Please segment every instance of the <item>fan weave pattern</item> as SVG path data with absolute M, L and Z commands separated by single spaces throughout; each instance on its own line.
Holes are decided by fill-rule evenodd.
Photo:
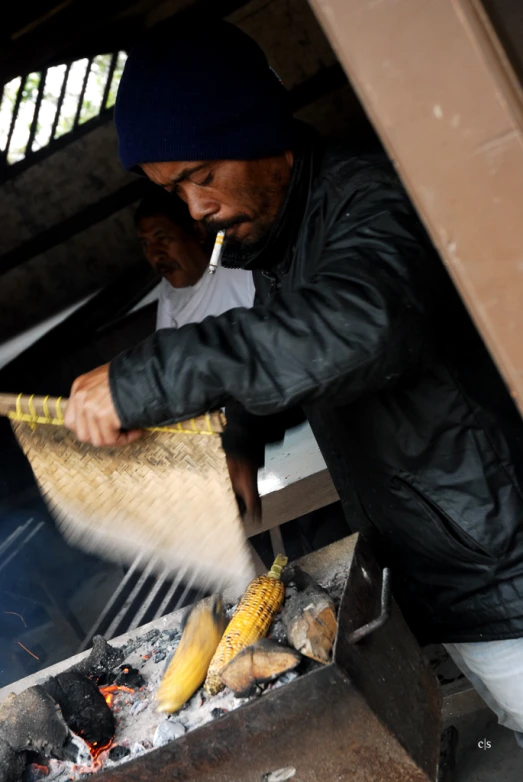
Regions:
M 135 442 L 120 448 L 97 448 L 78 442 L 70 431 L 61 426 L 39 425 L 35 427 L 26 422 L 12 421 L 12 427 L 30 463 L 42 493 L 63 534 L 73 544 L 107 558 L 130 563 L 140 554 L 146 554 L 159 572 L 165 568 L 187 581 L 193 581 L 203 588 L 212 590 L 230 587 L 241 590 L 254 575 L 249 549 L 229 477 L 220 438 L 196 434 L 189 436 L 170 431 L 151 431 Z

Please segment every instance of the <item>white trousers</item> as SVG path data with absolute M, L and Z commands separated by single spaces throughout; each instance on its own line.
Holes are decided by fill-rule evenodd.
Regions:
M 444 644 L 451 657 L 489 707 L 496 713 L 499 723 L 515 732 L 517 742 L 523 749 L 523 637 L 500 641 Z

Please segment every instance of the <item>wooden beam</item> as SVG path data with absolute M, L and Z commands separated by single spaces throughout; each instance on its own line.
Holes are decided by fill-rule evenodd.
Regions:
M 309 0 L 374 125 L 386 147 L 484 339 L 498 365 L 519 408 L 523 412 L 523 222 L 520 209 L 523 202 L 523 104 L 521 88 L 479 0 L 373 0 Z
M 39 234 L 0 256 L 0 275 L 36 256 L 49 250 L 127 206 L 142 197 L 151 186 L 146 178 L 137 178 L 115 192 L 90 205 L 61 223 Z

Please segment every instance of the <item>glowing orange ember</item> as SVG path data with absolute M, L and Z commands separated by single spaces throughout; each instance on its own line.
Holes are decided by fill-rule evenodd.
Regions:
M 49 768 L 46 766 L 35 763 L 33 765 L 34 770 L 45 776 L 49 775 Z
M 91 755 L 93 759 L 93 765 L 97 765 L 96 764 L 97 759 L 101 753 L 107 750 L 111 746 L 113 739 L 111 739 L 108 743 L 100 747 L 96 746 L 94 744 L 90 746 Z M 101 767 L 101 762 L 97 767 Z
M 134 693 L 134 689 L 124 686 L 111 685 L 109 686 L 101 687 L 100 690 L 107 704 L 112 707 L 114 702 L 115 696 L 117 692 L 123 692 Z

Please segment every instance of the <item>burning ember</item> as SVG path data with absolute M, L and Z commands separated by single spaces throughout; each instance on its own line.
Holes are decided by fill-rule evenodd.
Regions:
M 132 693 L 136 692 L 131 688 L 126 686 L 110 685 L 99 688 L 108 706 L 112 708 L 113 706 L 115 697 L 117 692 L 123 692 Z
M 33 766 L 33 770 L 42 776 L 48 776 L 49 774 L 49 769 L 47 766 L 36 763 L 34 763 Z

